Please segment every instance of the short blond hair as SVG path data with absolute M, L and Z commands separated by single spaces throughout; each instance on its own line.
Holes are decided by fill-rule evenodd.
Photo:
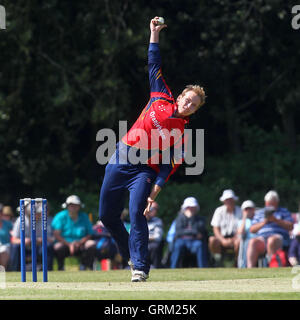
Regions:
M 199 97 L 201 102 L 200 103 L 199 107 L 202 107 L 200 106 L 204 105 L 206 97 L 205 93 L 204 88 L 198 85 L 187 85 L 183 91 L 182 92 L 183 97 L 188 91 L 194 91 Z

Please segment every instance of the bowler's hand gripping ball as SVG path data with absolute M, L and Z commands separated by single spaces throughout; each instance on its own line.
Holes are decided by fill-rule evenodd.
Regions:
M 164 18 L 163 17 L 159 17 L 157 20 L 157 23 L 162 25 L 163 23 L 164 25 Z

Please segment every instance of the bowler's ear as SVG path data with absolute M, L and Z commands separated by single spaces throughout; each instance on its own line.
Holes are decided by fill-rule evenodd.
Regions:
M 181 94 L 177 97 L 176 102 L 180 101 L 181 97 L 182 99 L 182 94 Z

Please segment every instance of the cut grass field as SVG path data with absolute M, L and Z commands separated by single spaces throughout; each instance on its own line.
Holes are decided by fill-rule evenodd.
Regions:
M 38 282 L 31 283 L 31 272 L 27 273 L 27 283 L 20 282 L 20 272 L 8 272 L 4 275 L 6 279 L 5 288 L 0 289 L 0 300 L 22 300 L 26 299 L 43 300 L 168 300 L 241 300 L 245 299 L 264 300 L 283 300 L 300 299 L 300 290 L 293 289 L 292 282 L 296 274 L 292 274 L 292 268 L 268 268 L 246 269 L 224 268 L 193 269 L 152 269 L 147 283 L 130 283 L 130 270 L 96 271 L 53 271 L 48 273 L 49 283 Z M 38 275 L 38 281 L 43 280 L 41 271 Z

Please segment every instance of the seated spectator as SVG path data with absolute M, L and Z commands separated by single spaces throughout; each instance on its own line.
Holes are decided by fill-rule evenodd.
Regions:
M 176 220 L 176 225 L 175 238 L 173 247 L 171 255 L 171 268 L 175 268 L 179 267 L 180 260 L 184 255 L 186 251 L 191 254 L 195 255 L 197 262 L 197 266 L 200 268 L 204 267 L 206 262 L 203 252 L 204 242 L 206 233 L 205 224 L 204 220 L 197 214 L 200 208 L 197 200 L 193 197 L 189 197 L 185 199 L 183 204 L 181 208 L 181 212 Z
M 157 217 L 156 216 L 159 206 L 157 202 L 153 202 L 151 206 L 150 213 L 146 216 L 148 225 L 149 233 L 149 240 L 148 247 L 150 263 L 151 267 L 156 268 L 161 268 L 161 264 L 163 247 L 163 223 L 161 219 Z
M 99 220 L 93 228 L 93 234 L 92 239 L 96 241 L 96 248 L 95 257 L 100 261 L 103 259 L 107 259 L 111 260 L 113 269 L 117 268 L 119 269 L 122 261 L 122 257 L 119 253 L 117 245 L 113 238 L 112 239 L 111 235 L 100 220 Z
M 121 216 L 121 220 L 122 220 L 125 227 L 128 233 L 130 233 L 130 227 L 131 229 L 129 214 L 129 210 L 126 208 L 122 211 Z M 127 260 L 126 263 L 128 266 Z
M 10 244 L 10 232 L 12 229 L 12 223 L 3 219 L 3 207 L 1 203 L 0 205 L 0 266 L 3 266 L 7 271 L 8 262 L 9 264 Z
M 76 256 L 80 257 L 80 270 L 84 270 L 88 268 L 92 270 L 95 255 L 96 245 L 95 241 L 91 239 L 93 234 L 92 225 L 87 214 L 80 210 L 83 206 L 79 197 L 75 195 L 72 195 L 68 197 L 63 205 L 64 210 L 57 213 L 54 217 L 52 223 L 52 227 L 54 231 L 54 235 L 56 242 L 54 245 L 54 252 L 58 262 L 58 270 L 64 270 L 64 259 L 69 256 Z
M 267 253 L 266 257 L 269 262 L 272 256 L 278 250 L 288 246 L 290 242 L 289 232 L 293 227 L 293 220 L 289 211 L 285 208 L 279 207 L 279 197 L 276 191 L 271 190 L 264 196 L 265 207 L 255 213 L 250 230 L 250 232 L 257 234 L 257 238 L 250 239 L 247 252 L 247 266 L 251 268 L 257 266 L 258 257 L 263 254 Z
M 129 212 L 128 208 L 124 208 L 121 214 L 121 219 L 128 233 L 130 233 L 131 226 Z M 129 269 L 128 261 L 124 260 L 121 255 L 122 262 L 123 268 L 124 269 Z
M 15 222 L 13 226 L 11 241 L 11 250 L 9 268 L 12 271 L 20 271 L 20 217 L 18 217 Z M 31 257 L 31 237 L 30 214 L 31 210 L 30 201 L 25 200 L 25 251 L 26 259 L 29 260 L 28 267 L 31 271 L 31 265 L 30 261 Z M 42 206 L 37 204 L 36 209 L 36 234 L 37 256 L 37 266 L 38 270 L 42 268 L 42 227 L 41 218 Z M 47 223 L 47 258 L 48 270 L 53 270 L 53 247 L 54 239 L 50 223 Z
M 292 239 L 288 254 L 288 259 L 291 266 L 295 266 L 300 264 L 300 229 L 299 231 L 295 238 L 293 239 Z
M 288 253 L 288 259 L 291 266 L 295 266 L 300 264 L 300 214 L 299 212 L 295 214 L 296 218 L 296 222 L 293 227 L 293 230 L 291 236 L 291 242 Z
M 212 254 L 216 264 L 216 267 L 220 265 L 223 252 L 229 249 L 233 249 L 236 256 L 237 256 L 239 248 L 239 243 L 240 239 L 237 235 L 238 222 L 242 216 L 240 207 L 235 204 L 238 199 L 233 190 L 229 189 L 223 191 L 223 193 L 219 200 L 224 204 L 217 208 L 214 213 L 211 223 L 213 230 L 214 235 L 209 238 L 209 248 Z
M 250 239 L 256 237 L 256 235 L 250 232 L 250 229 L 255 212 L 255 204 L 250 200 L 246 200 L 248 201 L 244 201 L 241 207 L 243 216 L 242 220 L 239 221 L 237 233 L 240 238 L 240 243 L 238 257 L 238 268 L 246 268 L 247 266 L 247 252 L 248 244 Z
M 170 266 L 170 261 L 171 253 L 173 248 L 173 244 L 175 236 L 176 226 L 176 220 L 177 219 L 173 220 L 169 229 L 167 233 L 166 240 L 167 244 L 167 248 L 162 259 L 162 264 L 165 268 L 169 268 Z

